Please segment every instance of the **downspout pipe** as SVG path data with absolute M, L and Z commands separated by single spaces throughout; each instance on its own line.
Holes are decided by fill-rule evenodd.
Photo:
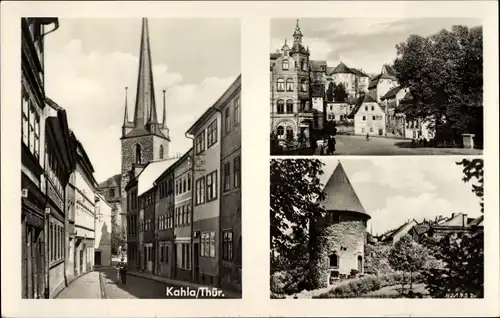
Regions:
M 223 147 L 222 136 L 223 136 L 222 129 L 222 117 L 223 117 L 221 109 L 215 106 L 212 107 L 217 111 L 217 112 L 221 114 L 221 129 L 219 129 L 221 137 L 219 141 L 220 143 L 220 149 L 219 153 L 220 155 L 219 159 L 218 180 L 219 189 L 218 190 L 219 206 L 219 210 L 218 217 L 219 221 L 218 232 L 219 242 L 217 250 L 218 252 L 218 270 L 217 275 L 218 287 L 222 286 L 221 285 L 221 280 L 220 269 L 222 261 L 221 260 L 221 247 L 220 249 L 221 243 L 220 245 L 221 237 L 221 218 L 220 213 L 222 210 L 222 202 L 220 194 L 222 193 L 222 182 L 220 182 L 221 176 L 221 159 L 223 151 Z
M 191 204 L 190 227 L 190 233 L 191 239 L 190 246 L 191 244 L 190 253 L 191 277 L 193 281 L 196 281 L 195 273 L 194 268 L 194 256 L 195 258 L 194 251 L 194 234 L 193 229 L 194 215 L 194 211 L 195 203 L 194 198 L 196 194 L 195 188 L 194 177 L 194 162 L 195 150 L 193 146 L 193 156 L 189 155 L 190 160 L 191 180 Z M 194 141 L 194 136 L 185 131 L 185 137 Z M 175 196 L 174 201 L 175 203 Z M 175 179 L 175 174 L 174 177 Z M 175 240 L 174 243 L 175 245 Z

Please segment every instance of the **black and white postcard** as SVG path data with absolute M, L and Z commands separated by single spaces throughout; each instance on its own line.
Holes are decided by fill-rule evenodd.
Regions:
M 498 149 L 499 106 L 498 89 L 498 6 L 492 1 L 3 1 L 1 11 L 1 118 L 2 317 L 332 317 L 499 316 L 500 279 Z

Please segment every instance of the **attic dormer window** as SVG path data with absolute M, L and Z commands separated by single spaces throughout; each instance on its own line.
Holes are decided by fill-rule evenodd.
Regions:
M 284 59 L 282 65 L 282 69 L 285 70 L 289 70 L 289 61 L 286 59 Z

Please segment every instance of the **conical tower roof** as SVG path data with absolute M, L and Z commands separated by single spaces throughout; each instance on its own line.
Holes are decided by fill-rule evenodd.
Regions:
M 325 199 L 319 203 L 321 203 L 327 211 L 349 211 L 363 214 L 370 218 L 370 215 L 366 212 L 359 199 L 349 180 L 343 167 L 340 162 L 339 163 L 327 182 L 323 190 L 325 193 Z

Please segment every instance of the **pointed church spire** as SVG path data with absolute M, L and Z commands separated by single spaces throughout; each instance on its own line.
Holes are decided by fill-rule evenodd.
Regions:
M 124 114 L 123 127 L 125 127 L 128 123 L 128 86 L 126 86 L 125 89 L 125 109 Z
M 136 97 L 134 112 L 134 124 L 135 128 L 146 128 L 147 124 L 158 122 L 157 117 L 154 93 L 154 88 L 152 66 L 151 52 L 149 36 L 149 31 L 147 18 L 142 18 L 141 44 L 140 49 L 139 62 L 138 79 Z
M 163 89 L 163 105 L 162 122 L 162 129 L 165 129 L 167 127 L 166 122 L 166 89 Z

